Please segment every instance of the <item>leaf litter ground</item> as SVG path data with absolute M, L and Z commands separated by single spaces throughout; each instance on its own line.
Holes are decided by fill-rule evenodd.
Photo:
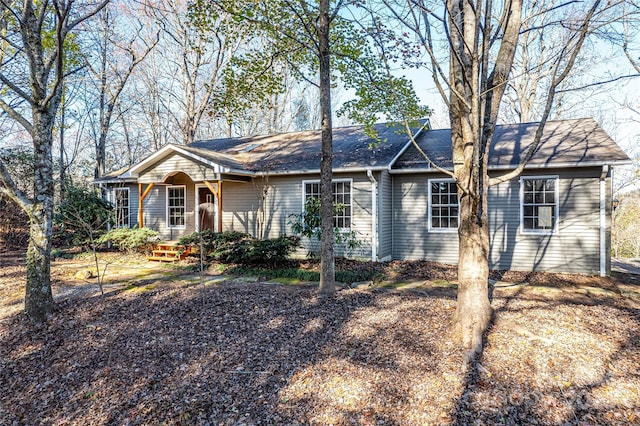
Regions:
M 463 373 L 462 356 L 450 331 L 449 319 L 455 308 L 455 272 L 451 267 L 423 262 L 395 262 L 384 266 L 387 277 L 394 277 L 395 288 L 365 285 L 340 290 L 334 298 L 319 298 L 313 285 L 289 286 L 208 276 L 204 289 L 196 278 L 166 267 L 153 269 L 131 262 L 113 261 L 106 298 L 95 296 L 95 284 L 71 281 L 77 263 L 56 260 L 53 266 L 58 304 L 54 317 L 46 326 L 32 327 L 16 312 L 15 293 L 23 288 L 24 266 L 4 261 L 0 283 L 0 424 L 102 425 L 107 424 L 176 424 L 251 425 L 258 424 L 411 425 L 468 424 L 615 425 L 640 424 L 640 287 L 633 276 L 606 278 L 548 274 L 497 273 L 492 303 L 497 317 L 487 336 L 484 353 L 473 370 Z M 346 262 L 339 267 L 367 267 Z M 94 291 L 68 291 L 72 287 Z

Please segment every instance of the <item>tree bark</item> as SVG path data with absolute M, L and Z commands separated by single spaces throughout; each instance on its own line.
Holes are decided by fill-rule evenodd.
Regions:
M 322 140 L 321 175 L 320 187 L 321 197 L 321 239 L 320 243 L 321 269 L 319 288 L 321 294 L 329 295 L 335 293 L 335 272 L 333 204 L 332 163 L 332 133 L 330 61 L 329 29 L 330 25 L 329 16 L 329 0 L 320 0 L 318 30 L 319 42 L 320 99 L 322 118 L 321 136 Z
M 490 323 L 493 311 L 490 304 L 488 283 L 489 273 L 488 261 L 489 251 L 489 242 L 488 219 L 485 208 L 479 213 L 481 203 L 486 206 L 487 198 L 487 188 L 484 184 L 481 193 L 476 196 L 464 195 L 460 197 L 459 251 L 457 305 L 454 319 L 463 347 L 471 356 L 482 351 L 483 335 Z
M 2 178 L 11 197 L 17 200 L 30 218 L 30 235 L 26 257 L 27 279 L 25 297 L 25 312 L 32 322 L 43 323 L 53 311 L 53 301 L 50 278 L 50 263 L 54 194 L 53 157 L 52 153 L 54 120 L 61 102 L 64 73 L 65 38 L 74 27 L 93 16 L 106 6 L 109 0 L 104 0 L 85 13 L 80 13 L 75 2 L 16 2 L 20 9 L 11 9 L 12 31 L 21 36 L 16 55 L 9 61 L 22 67 L 24 74 L 29 76 L 28 82 L 16 80 L 12 81 L 0 71 L 0 78 L 12 96 L 20 98 L 31 107 L 31 121 L 0 99 L 0 108 L 23 127 L 31 135 L 34 151 L 34 182 L 33 199 L 29 199 L 17 186 L 4 167 L 0 167 Z M 49 36 L 45 37 L 43 22 L 55 23 L 54 46 L 45 46 L 45 41 L 50 41 Z M 14 4 L 4 2 L 4 7 L 10 9 Z
M 41 323 L 46 321 L 53 311 L 53 301 L 50 278 L 50 262 L 54 192 L 54 184 L 52 172 L 53 161 L 52 157 L 53 127 L 54 118 L 52 113 L 48 110 L 42 111 L 34 107 L 33 112 L 33 121 L 34 167 L 35 171 L 34 188 L 35 198 L 27 212 L 30 219 L 30 229 L 29 240 L 26 257 L 27 279 L 25 298 L 25 312 L 32 322 Z

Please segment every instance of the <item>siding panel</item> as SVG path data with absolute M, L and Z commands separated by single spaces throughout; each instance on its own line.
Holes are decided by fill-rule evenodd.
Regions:
M 379 237 L 379 259 L 391 258 L 392 254 L 392 245 L 393 215 L 392 208 L 393 204 L 392 195 L 392 183 L 391 176 L 388 171 L 384 171 L 380 174 L 379 183 Z
M 163 161 L 144 171 L 139 175 L 138 182 L 143 183 L 162 182 L 168 174 L 178 171 L 186 173 L 193 181 L 214 180 L 217 178 L 217 174 L 208 166 L 186 158 L 178 154 L 173 154 Z
M 175 183 L 175 185 L 186 185 L 185 229 L 170 228 L 167 226 L 166 213 L 166 199 L 167 185 L 155 185 L 149 194 L 145 199 L 143 205 L 144 219 L 144 225 L 159 232 L 160 236 L 163 240 L 176 240 L 185 235 L 195 232 L 195 226 L 196 222 L 195 213 L 195 185 L 191 182 Z
M 544 271 L 578 273 L 598 273 L 600 253 L 599 216 L 599 168 L 587 168 L 578 170 L 561 170 L 524 173 L 525 177 L 540 175 L 559 177 L 558 197 L 559 209 L 558 233 L 548 235 L 533 235 L 520 233 L 520 183 L 518 179 L 489 188 L 489 229 L 491 242 L 490 267 L 499 270 Z M 457 234 L 428 233 L 427 196 L 427 181 L 430 176 L 426 174 L 393 175 L 393 212 L 394 216 L 393 241 L 393 259 L 424 259 L 453 264 L 457 263 Z
M 422 259 L 453 264 L 457 263 L 458 253 L 458 246 L 457 233 L 429 232 L 428 227 L 428 179 L 442 176 L 430 176 L 426 174 L 418 174 L 414 175 L 393 175 L 393 259 L 413 260 Z
M 303 209 L 302 192 L 302 180 L 319 180 L 319 175 L 310 175 L 302 177 L 270 177 L 266 179 L 255 179 L 250 183 L 225 182 L 222 187 L 223 199 L 222 205 L 223 230 L 232 230 L 249 233 L 255 236 L 265 238 L 273 238 L 283 235 L 292 235 L 290 223 L 293 215 L 299 214 Z M 333 179 L 343 179 L 352 178 L 352 227 L 363 246 L 350 250 L 341 245 L 336 245 L 336 255 L 361 258 L 371 258 L 371 184 L 365 173 L 356 175 L 335 175 Z M 318 248 L 318 241 L 306 241 L 300 254 L 305 255 L 307 251 Z M 266 186 L 266 197 L 262 202 L 262 195 Z

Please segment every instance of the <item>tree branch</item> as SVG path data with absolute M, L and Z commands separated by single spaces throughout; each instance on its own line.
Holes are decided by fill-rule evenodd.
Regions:
M 517 168 L 501 176 L 489 179 L 489 186 L 496 185 L 510 180 L 520 175 L 540 144 L 545 124 L 549 117 L 555 96 L 557 87 L 563 82 L 570 72 L 585 40 L 589 32 L 591 21 L 595 15 L 601 0 L 596 0 L 585 17 L 581 26 L 578 39 L 572 49 L 569 59 L 562 72 L 558 73 L 562 62 L 560 57 L 558 60 L 552 81 L 549 87 L 547 95 L 547 100 L 543 114 L 535 134 L 534 140 L 527 150 L 523 159 L 517 167 Z
M 16 203 L 28 214 L 33 203 L 17 186 L 13 180 L 3 161 L 0 161 L 0 180 L 3 184 L 0 188 L 0 194 L 4 194 Z
M 13 119 L 21 125 L 25 130 L 31 134 L 33 128 L 31 123 L 13 108 L 5 102 L 0 97 L 0 107 L 9 117 Z

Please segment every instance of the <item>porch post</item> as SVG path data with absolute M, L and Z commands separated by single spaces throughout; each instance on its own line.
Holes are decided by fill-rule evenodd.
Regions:
M 222 193 L 221 189 L 222 185 L 222 181 L 218 179 L 217 184 L 217 192 L 210 182 L 204 181 L 205 184 L 212 193 L 216 194 L 218 211 L 217 217 L 218 225 L 218 232 L 222 232 Z
M 218 205 L 218 213 L 217 217 L 218 221 L 218 232 L 223 232 L 222 225 L 223 221 L 222 220 L 222 180 L 218 180 L 218 195 L 217 199 Z
M 154 185 L 154 183 L 150 183 L 144 191 L 142 192 L 143 184 L 139 182 L 138 187 L 139 200 L 138 205 L 138 227 L 141 228 L 144 226 L 143 219 L 143 202 L 144 200 L 150 192 Z

